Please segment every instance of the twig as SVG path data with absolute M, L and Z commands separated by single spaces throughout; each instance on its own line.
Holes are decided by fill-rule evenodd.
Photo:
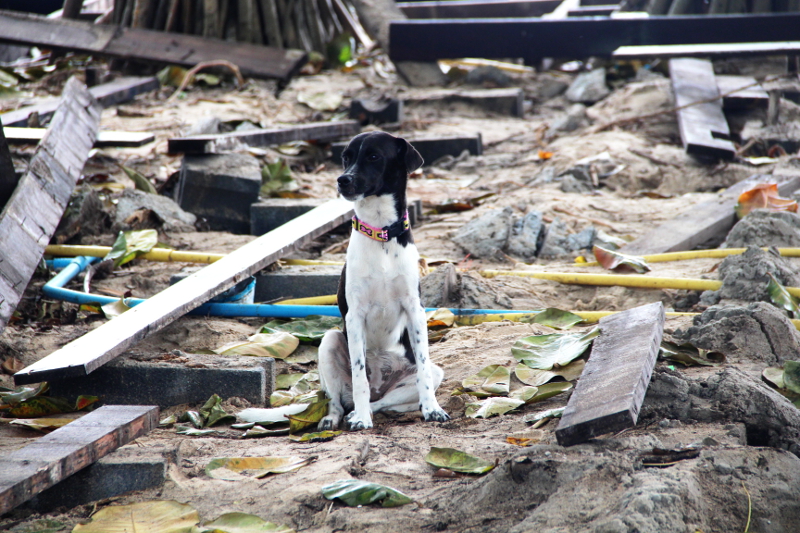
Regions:
M 599 133 L 612 127 L 632 123 L 638 121 L 676 112 L 699 104 L 710 103 L 743 90 L 765 83 L 775 81 L 790 76 L 789 74 L 783 74 L 745 85 L 720 95 L 664 110 L 639 116 L 616 120 L 608 123 L 597 126 L 590 131 L 592 133 Z
M 173 94 L 168 98 L 167 102 L 174 100 L 180 93 L 184 91 L 186 87 L 193 79 L 198 72 L 203 69 L 213 67 L 226 67 L 232 70 L 237 80 L 237 86 L 240 87 L 244 86 L 245 81 L 238 66 L 227 60 L 214 60 L 212 61 L 208 61 L 200 62 L 187 72 L 179 86 Z
M 626 149 L 632 153 L 649 160 L 654 163 L 662 165 L 672 166 L 676 168 L 680 168 L 679 165 L 669 162 L 661 160 L 643 152 L 642 152 L 630 147 Z
M 748 499 L 748 513 L 747 522 L 743 533 L 749 533 L 749 527 L 751 522 L 752 510 L 752 502 L 750 494 L 746 487 L 746 486 L 743 480 L 741 482 Z

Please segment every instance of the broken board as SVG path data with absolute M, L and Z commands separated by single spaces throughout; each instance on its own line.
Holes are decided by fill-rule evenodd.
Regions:
M 767 109 L 769 102 L 769 95 L 765 89 L 759 84 L 755 78 L 749 76 L 729 75 L 716 75 L 715 80 L 722 99 L 724 109 L 736 109 L 756 107 Z
M 158 89 L 160 84 L 157 78 L 153 77 L 122 77 L 108 83 L 94 86 L 88 89 L 90 94 L 105 108 L 132 100 L 135 96 Z M 39 121 L 43 123 L 50 119 L 59 105 L 60 98 L 55 97 L 44 99 L 36 104 L 4 113 L 0 116 L 3 126 L 27 127 L 29 118 L 34 113 L 38 114 Z
M 281 258 L 295 249 L 349 220 L 353 214 L 353 203 L 336 198 L 249 243 L 136 306 L 15 374 L 14 378 L 17 385 L 87 375 L 148 335 L 160 330 L 178 318 L 249 276 Z
M 611 54 L 614 59 L 628 59 L 661 57 L 665 58 L 676 57 L 742 57 L 789 54 L 795 54 L 800 51 L 800 41 L 780 41 L 776 42 L 754 42 L 732 43 L 702 44 L 653 45 L 633 46 L 621 46 Z
M 259 78 L 275 78 L 287 82 L 307 61 L 307 53 L 300 50 L 285 50 L 246 43 L 232 42 L 195 36 L 132 28 L 123 28 L 111 25 L 100 25 L 72 20 L 55 19 L 2 10 L 0 14 L 0 40 L 49 48 L 57 48 L 126 59 L 134 59 L 166 64 L 172 64 L 190 68 L 202 62 L 223 58 L 237 65 L 243 75 Z
M 138 147 L 154 141 L 155 137 L 152 133 L 142 132 L 106 131 L 99 131 L 93 147 Z M 9 144 L 29 144 L 39 142 L 45 137 L 46 128 L 27 128 L 7 127 L 4 128 Z
M 61 104 L 53 117 L 46 138 L 38 147 L 30 163 L 28 171 L 24 174 L 11 197 L 0 215 L 0 333 L 5 329 L 61 218 L 95 139 L 101 111 L 100 106 L 77 79 L 71 78 L 64 88 Z
M 722 103 L 711 62 L 703 59 L 681 58 L 669 60 L 670 77 L 676 104 L 679 130 L 682 142 L 687 153 L 698 156 L 732 159 L 737 151 L 731 139 L 729 127 L 722 109 Z
M 142 406 L 108 405 L 99 408 L 33 442 L 0 458 L 0 516 L 46 489 L 84 468 L 123 445 L 147 433 L 158 425 L 158 408 L 154 406 Z
M 622 248 L 623 253 L 631 255 L 643 255 L 692 250 L 702 246 L 718 246 L 736 222 L 736 218 L 734 210 L 740 194 L 760 183 L 777 183 L 780 195 L 787 197 L 800 188 L 800 177 L 786 177 L 771 175 L 754 175 L 717 194 L 717 198 L 691 207 L 686 211 L 639 237 Z
M 644 397 L 652 375 L 662 338 L 665 314 L 661 301 L 601 318 L 599 325 L 601 333 L 594 341 L 590 356 L 565 409 L 556 432 L 557 441 L 563 447 L 585 442 L 594 437 L 635 426 Z
M 346 120 L 335 122 L 319 122 L 276 128 L 251 130 L 218 134 L 210 134 L 168 139 L 168 149 L 170 153 L 208 154 L 232 151 L 246 147 L 259 147 L 284 144 L 292 141 L 305 140 L 329 141 L 351 136 L 358 134 L 361 130 L 360 122 L 353 120 Z

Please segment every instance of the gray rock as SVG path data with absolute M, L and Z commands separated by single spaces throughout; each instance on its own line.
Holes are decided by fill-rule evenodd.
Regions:
M 535 257 L 538 249 L 544 236 L 544 229 L 542 217 L 542 213 L 538 211 L 531 211 L 522 218 L 514 221 L 507 246 L 507 252 L 512 255 L 528 259 Z
M 513 210 L 509 206 L 501 209 L 495 209 L 478 218 L 474 219 L 462 227 L 451 240 L 463 248 L 472 256 L 477 258 L 498 259 L 502 258 L 501 250 L 504 248 L 509 237 L 511 227 Z
M 731 230 L 722 246 L 724 248 L 736 248 L 750 246 L 800 247 L 800 215 L 788 211 L 774 212 L 763 209 L 756 209 L 739 221 Z
M 220 133 L 221 120 L 217 117 L 212 116 L 208 116 L 200 119 L 188 129 L 185 133 L 186 136 L 191 136 L 207 134 L 215 134 Z
M 567 110 L 567 114 L 554 121 L 549 130 L 548 135 L 553 135 L 557 132 L 570 132 L 579 128 L 584 122 L 586 118 L 586 107 L 580 103 L 575 103 Z
M 722 287 L 716 291 L 707 291 L 701 294 L 701 303 L 708 305 L 714 305 L 725 299 L 747 301 L 770 301 L 767 290 L 770 272 L 783 286 L 797 286 L 800 282 L 800 276 L 795 268 L 787 261 L 774 251 L 766 252 L 756 246 L 751 246 L 742 254 L 727 257 L 719 266 L 719 277 L 722 281 Z
M 513 84 L 511 78 L 501 70 L 493 66 L 479 66 L 472 70 L 466 75 L 465 80 L 466 84 L 483 86 L 488 87 L 509 87 Z
M 557 216 L 546 230 L 544 241 L 540 251 L 539 256 L 544 257 L 555 257 L 564 255 L 568 253 L 567 242 L 569 231 L 565 223 Z
M 579 178 L 573 173 L 569 173 L 562 176 L 560 180 L 560 191 L 567 193 L 584 193 L 591 192 L 594 190 L 590 182 Z
M 610 92 L 606 85 L 606 73 L 605 68 L 598 68 L 588 72 L 582 73 L 576 77 L 566 92 L 565 96 L 569 101 L 592 104 L 606 97 Z
M 569 86 L 569 84 L 559 79 L 544 78 L 541 83 L 538 93 L 539 98 L 546 100 L 560 95 L 566 91 Z
M 143 209 L 150 210 L 161 220 L 163 230 L 177 232 L 186 232 L 195 231 L 196 216 L 183 210 L 171 199 L 163 196 L 132 189 L 125 189 L 119 198 L 117 206 L 114 225 L 115 231 L 129 229 L 126 222 L 134 213 Z
M 454 265 L 448 263 L 439 267 L 420 280 L 421 303 L 426 307 L 445 307 L 471 309 L 512 309 L 512 301 L 504 292 L 497 290 L 496 286 L 474 274 L 457 272 Z
M 570 251 L 575 251 L 583 249 L 592 248 L 596 233 L 596 229 L 590 226 L 575 234 L 568 235 L 567 240 L 567 246 Z
M 531 187 L 544 184 L 553 182 L 556 178 L 555 168 L 551 167 L 547 167 L 540 171 L 535 177 L 525 183 L 527 185 Z
M 86 184 L 74 190 L 54 235 L 53 242 L 61 244 L 74 240 L 78 242 L 81 238 L 106 232 L 111 224 L 111 218 L 97 192 Z

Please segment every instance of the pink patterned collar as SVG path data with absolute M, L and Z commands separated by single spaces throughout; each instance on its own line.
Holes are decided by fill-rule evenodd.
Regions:
M 374 240 L 383 242 L 387 242 L 408 230 L 410 226 L 408 212 L 406 211 L 402 219 L 388 226 L 382 228 L 378 228 L 370 225 L 359 219 L 354 215 L 352 219 L 352 227 L 360 233 Z

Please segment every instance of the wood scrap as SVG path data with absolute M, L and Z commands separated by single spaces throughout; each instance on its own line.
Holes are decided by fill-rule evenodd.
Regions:
M 0 515 L 5 513 L 120 447 L 147 433 L 158 425 L 158 408 L 154 406 L 107 405 L 95 410 L 24 447 L 7 454 L 0 459 Z
M 93 147 L 137 147 L 155 141 L 155 135 L 145 132 L 101 131 L 99 131 Z M 5 130 L 9 144 L 34 144 L 40 142 L 44 137 L 47 130 L 44 128 L 26 128 L 6 127 Z
M 62 101 L 52 119 L 46 139 L 39 145 L 30 163 L 27 173 L 23 175 L 11 199 L 0 215 L 0 332 L 6 327 L 59 222 L 93 144 L 100 118 L 100 106 L 83 85 L 74 77 L 67 82 L 62 95 Z

